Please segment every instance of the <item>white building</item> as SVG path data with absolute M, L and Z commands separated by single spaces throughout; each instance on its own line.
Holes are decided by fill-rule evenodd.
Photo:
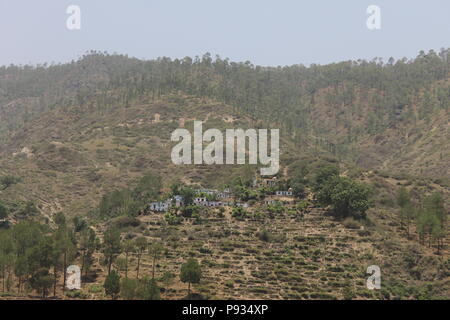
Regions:
M 180 195 L 176 195 L 171 199 L 173 203 L 174 203 L 176 207 L 179 207 L 184 206 L 184 200 L 182 196 Z
M 209 189 L 197 189 L 194 191 L 198 194 L 213 195 L 214 195 L 218 192 L 217 190 Z
M 157 212 L 163 212 L 168 211 L 171 206 L 172 205 L 170 200 L 167 200 L 163 202 L 151 202 L 149 205 L 149 210 Z
M 207 198 L 205 197 L 196 197 L 195 199 L 194 197 L 193 203 L 197 205 L 202 205 L 207 202 Z
M 221 192 L 217 194 L 217 198 L 222 199 L 227 198 L 231 198 L 232 196 L 230 192 L 226 192 L 225 191 Z
M 293 196 L 293 194 L 292 190 L 288 190 L 290 191 L 277 191 L 274 193 L 278 196 Z
M 172 198 L 170 198 L 164 201 L 157 202 L 153 202 L 149 203 L 149 207 L 148 205 L 149 210 L 157 212 L 164 212 L 169 210 L 172 206 L 179 207 L 184 206 L 184 201 L 182 196 L 180 195 L 176 195 Z
M 249 207 L 248 203 L 235 203 L 235 206 L 238 207 L 248 208 Z

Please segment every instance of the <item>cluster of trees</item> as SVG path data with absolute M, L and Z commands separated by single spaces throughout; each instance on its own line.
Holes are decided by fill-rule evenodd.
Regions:
M 15 203 L 7 205 L 0 201 L 0 220 L 3 220 L 1 225 L 5 226 L 9 225 L 9 221 L 12 216 L 20 219 L 27 218 L 35 216 L 40 212 L 33 201 L 28 201 L 24 203 Z
M 106 295 L 111 297 L 112 299 L 116 299 L 120 296 L 127 300 L 132 300 L 136 299 L 143 300 L 160 300 L 160 289 L 157 284 L 156 280 L 145 277 L 141 279 L 133 279 L 125 277 L 121 279 L 120 275 L 114 270 L 106 277 L 104 285 Z
M 13 285 L 15 276 L 18 294 L 23 290 L 24 286 L 28 289 L 32 289 L 46 297 L 53 286 L 53 294 L 56 295 L 56 289 L 59 278 L 63 276 L 63 287 L 65 287 L 66 277 L 66 268 L 75 258 L 77 254 L 77 237 L 73 228 L 67 225 L 64 215 L 60 214 L 55 219 L 57 226 L 53 231 L 47 225 L 43 225 L 32 221 L 22 221 L 16 224 L 12 228 L 5 230 L 0 230 L 0 276 L 2 279 L 2 290 L 11 291 Z M 90 253 L 86 251 L 84 254 L 86 263 L 83 267 L 84 271 L 89 267 L 89 263 Z
M 84 280 L 88 280 L 92 276 L 91 269 L 96 257 L 100 257 L 100 262 L 108 272 L 104 285 L 105 293 L 113 299 L 117 298 L 122 291 L 122 297 L 129 299 L 159 299 L 160 290 L 156 281 L 156 268 L 158 259 L 168 251 L 158 242 L 149 243 L 145 237 L 139 237 L 132 240 L 123 239 L 119 231 L 113 227 L 108 228 L 104 233 L 102 242 L 98 238 L 94 230 L 78 218 L 69 223 L 63 213 L 55 215 L 55 228 L 32 221 L 21 221 L 10 228 L 0 230 L 0 274 L 2 291 L 15 291 L 19 292 L 34 290 L 43 297 L 47 297 L 53 288 L 53 295 L 56 296 L 58 283 L 62 282 L 62 289 L 65 290 L 67 277 L 66 270 L 69 265 L 75 263 L 81 264 L 81 275 Z M 201 272 L 198 262 L 194 260 L 190 260 L 181 267 L 180 277 L 181 281 L 188 283 L 188 290 L 190 294 L 190 284 L 200 282 Z M 142 277 L 141 266 L 143 255 L 148 255 L 152 262 L 151 274 Z M 132 255 L 137 259 L 135 279 L 130 279 L 129 274 L 129 260 Z M 161 279 L 165 282 L 174 276 L 170 274 L 165 274 Z M 124 272 L 124 277 L 121 281 L 120 272 Z
M 159 243 L 149 243 L 145 237 L 139 237 L 134 240 L 128 240 L 122 241 L 120 233 L 118 229 L 111 227 L 105 231 L 104 236 L 102 253 L 103 252 L 105 264 L 107 267 L 108 275 L 111 273 L 111 269 L 120 254 L 124 252 L 125 260 L 123 264 L 125 271 L 125 277 L 128 277 L 128 260 L 130 255 L 135 255 L 137 259 L 136 278 L 139 278 L 140 266 L 142 257 L 145 253 L 149 254 L 153 261 L 152 278 L 153 280 L 155 277 L 155 268 L 157 259 L 161 257 L 165 250 L 163 246 Z
M 110 274 L 106 277 L 104 285 L 105 289 L 105 293 L 113 299 L 115 299 L 120 296 L 125 299 L 130 300 L 134 299 L 149 300 L 159 300 L 161 290 L 158 286 L 153 274 L 151 279 L 147 276 L 141 279 L 133 279 L 126 277 L 121 279 L 120 275 L 113 269 Z M 181 266 L 180 275 L 180 280 L 185 283 L 188 283 L 188 296 L 191 296 L 191 284 L 200 282 L 202 275 L 201 267 L 197 260 L 191 258 Z M 167 272 L 160 278 L 164 283 L 168 284 L 173 281 L 174 275 L 168 272 Z
M 131 189 L 125 188 L 119 190 L 115 190 L 104 195 L 101 200 L 98 207 L 98 213 L 101 218 L 111 218 L 121 216 L 135 216 L 145 209 L 146 204 L 150 199 L 154 199 L 158 197 L 162 184 L 161 177 L 155 173 L 148 172 L 140 179 L 135 187 Z
M 428 246 L 431 247 L 432 243 L 436 243 L 437 250 L 439 254 L 446 236 L 446 223 L 448 215 L 445 206 L 445 202 L 441 193 L 436 192 L 426 197 L 422 200 L 415 200 L 405 187 L 401 187 L 397 192 L 397 203 L 400 208 L 400 215 L 401 225 L 405 228 L 408 238 L 410 234 L 411 225 L 415 222 L 415 226 L 421 243 L 424 244 L 428 241 Z
M 294 195 L 300 198 L 305 196 L 307 181 L 302 172 L 301 174 L 296 172 L 292 178 L 283 178 L 277 177 L 277 183 L 273 186 L 261 186 L 256 190 L 253 185 L 255 172 L 251 170 L 251 175 L 248 177 L 244 177 L 238 176 L 231 180 L 229 186 L 236 197 L 237 198 L 242 201 L 260 200 L 265 198 L 265 196 L 274 194 L 275 191 L 287 191 L 288 189 L 292 189 Z
M 353 180 L 347 177 L 343 177 L 339 176 L 339 168 L 335 166 L 327 166 L 321 169 L 320 169 L 316 176 L 314 189 L 316 193 L 316 197 L 319 202 L 324 205 L 330 205 L 335 215 L 340 218 L 350 217 L 360 219 L 365 217 L 365 212 L 370 208 L 371 204 L 369 199 L 370 191 L 366 185 Z
M 160 257 L 164 250 L 163 246 L 158 243 L 149 243 L 145 237 L 139 237 L 133 240 L 128 240 L 122 241 L 119 230 L 112 228 L 108 228 L 104 234 L 104 243 L 103 250 L 104 260 L 108 273 L 104 283 L 105 293 L 113 299 L 116 299 L 122 290 L 124 298 L 129 299 L 139 298 L 142 299 L 159 299 L 159 288 L 156 283 L 155 276 L 156 261 Z M 139 279 L 140 275 L 141 259 L 146 252 L 152 257 L 152 276 L 150 280 L 146 277 Z M 129 273 L 129 257 L 134 254 L 137 258 L 136 279 L 131 279 L 128 277 Z M 120 281 L 120 276 L 118 271 L 111 269 L 115 262 L 119 269 L 124 269 L 125 274 L 125 278 Z M 125 255 L 124 261 L 118 258 L 121 253 Z

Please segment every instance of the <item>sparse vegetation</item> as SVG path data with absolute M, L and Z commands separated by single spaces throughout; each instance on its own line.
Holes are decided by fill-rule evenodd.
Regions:
M 363 61 L 345 62 L 324 66 L 258 67 L 248 63 L 236 63 L 207 54 L 196 59 L 163 59 L 148 61 L 94 52 L 71 64 L 32 68 L 12 66 L 0 68 L 1 104 L 9 106 L 0 110 L 0 195 L 0 297 L 66 297 L 72 299 L 176 299 L 187 298 L 306 299 L 428 299 L 449 297 L 448 218 L 449 180 L 448 94 L 449 50 L 421 53 L 415 60 L 384 63 Z M 175 166 L 170 161 L 170 133 L 180 126 L 192 130 L 192 119 L 203 119 L 205 128 L 281 128 L 281 171 L 270 179 L 256 175 L 259 165 Z M 367 291 L 365 269 L 374 263 L 383 269 L 383 290 Z M 82 290 L 66 291 L 68 265 L 79 264 L 82 275 Z M 150 211 L 149 203 L 170 200 L 172 205 L 166 211 Z M 222 195 L 197 192 L 199 188 L 229 189 L 229 193 Z M 217 203 L 212 206 L 200 205 L 195 199 L 200 196 Z M 293 195 L 279 196 L 274 192 L 291 190 Z M 181 196 L 185 203 L 177 205 L 174 196 Z

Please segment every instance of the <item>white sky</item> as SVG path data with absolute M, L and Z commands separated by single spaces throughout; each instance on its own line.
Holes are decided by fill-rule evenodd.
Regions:
M 123 1 L 117 0 L 0 0 L 0 65 L 52 62 L 65 62 L 76 58 L 91 49 L 125 54 L 148 59 L 164 56 L 175 58 L 200 55 L 206 52 L 236 61 L 249 60 L 258 65 L 282 65 L 319 63 L 321 64 L 359 58 L 371 59 L 377 57 L 390 58 L 415 57 L 420 50 L 438 49 L 450 46 L 450 0 L 311 0 L 305 1 L 295 0 L 138 0 Z M 381 7 L 381 30 L 369 31 L 365 24 L 368 16 L 365 9 L 372 4 Z M 69 31 L 66 26 L 67 15 L 66 10 L 70 4 L 79 5 L 81 12 L 81 30 Z

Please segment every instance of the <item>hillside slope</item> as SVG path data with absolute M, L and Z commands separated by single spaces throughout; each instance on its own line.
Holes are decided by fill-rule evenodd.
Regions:
M 219 59 L 213 61 L 208 54 L 200 59 L 142 61 L 121 56 L 92 53 L 71 64 L 34 68 L 0 67 L 0 177 L 13 176 L 16 182 L 0 190 L 0 200 L 11 212 L 8 218 L 13 224 L 26 220 L 37 220 L 55 230 L 57 213 L 63 212 L 68 218 L 85 217 L 101 240 L 107 227 L 117 223 L 124 216 L 114 216 L 111 220 L 99 215 L 99 204 L 103 196 L 117 189 L 133 189 L 147 172 L 156 173 L 162 180 L 162 187 L 151 201 L 164 200 L 174 181 L 192 186 L 221 189 L 238 178 L 249 181 L 256 177 L 257 165 L 173 165 L 170 156 L 172 146 L 170 135 L 177 128 L 193 129 L 193 120 L 202 120 L 206 128 L 280 128 L 281 165 L 278 180 L 283 181 L 301 175 L 312 184 L 317 170 L 330 164 L 340 167 L 341 175 L 363 182 L 370 188 L 373 203 L 366 220 L 338 219 L 330 215 L 330 211 L 316 202 L 310 184 L 305 189 L 305 195 L 295 199 L 309 204 L 307 215 L 299 215 L 295 206 L 285 205 L 283 211 L 273 216 L 262 203 L 264 199 L 254 199 L 247 218 L 235 219 L 230 208 L 202 210 L 197 218 L 182 217 L 180 224 L 171 225 L 164 214 L 127 212 L 133 223 L 120 229 L 123 240 L 141 237 L 164 244 L 167 251 L 158 264 L 158 276 L 165 273 L 178 274 L 180 264 L 190 257 L 199 258 L 204 269 L 204 279 L 194 288 L 206 298 L 288 299 L 369 298 L 450 298 L 448 222 L 442 238 L 442 248 L 431 243 L 421 245 L 415 224 L 411 222 L 411 234 L 406 234 L 395 194 L 404 186 L 416 203 L 437 190 L 447 201 L 450 197 L 450 79 L 449 50 L 421 55 L 413 61 L 381 62 L 345 62 L 326 66 L 266 68 Z M 102 285 L 106 272 L 100 251 L 96 251 L 93 272 L 83 292 L 92 298 L 106 298 L 93 287 Z M 379 264 L 383 273 L 384 291 L 368 291 L 365 286 L 366 267 Z M 185 297 L 185 286 L 177 278 L 165 287 L 164 297 L 173 299 Z M 142 261 L 143 273 L 149 274 L 153 265 L 148 255 Z M 136 259 L 132 254 L 131 268 L 136 268 Z

